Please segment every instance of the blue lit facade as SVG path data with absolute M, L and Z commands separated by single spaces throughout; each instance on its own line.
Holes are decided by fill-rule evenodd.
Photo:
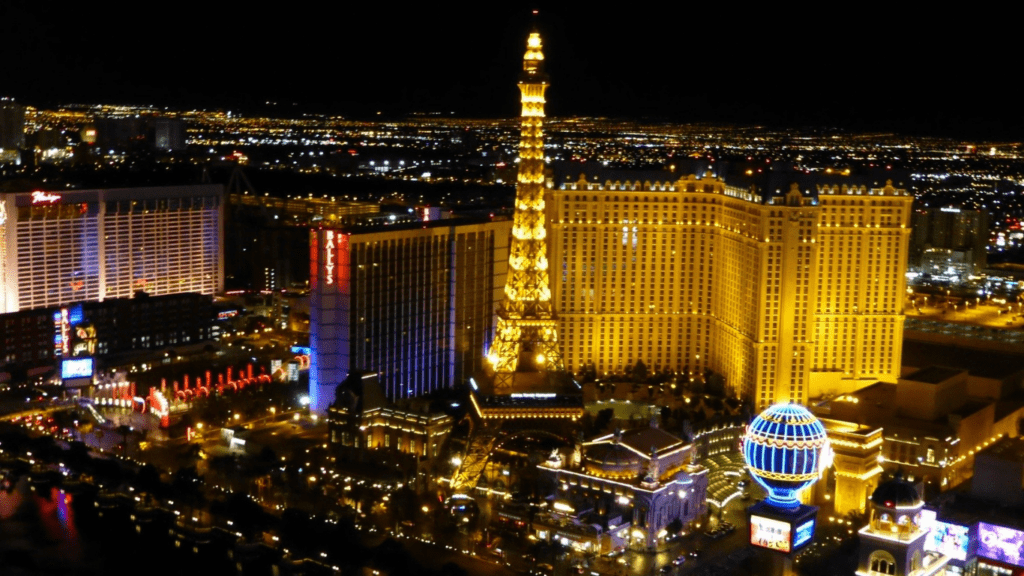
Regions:
M 468 380 L 480 368 L 493 327 L 494 310 L 501 297 L 507 266 L 511 221 L 449 220 L 403 225 L 318 229 L 311 231 L 310 406 L 312 411 L 323 414 L 334 399 L 334 389 L 353 370 L 377 373 L 385 395 L 392 401 L 419 396 Z
M 796 404 L 780 404 L 767 408 L 749 426 L 743 442 L 743 452 L 751 477 L 768 491 L 767 504 L 782 509 L 793 509 L 799 507 L 798 493 L 818 480 L 820 473 L 828 464 L 831 458 L 831 451 L 824 426 L 803 406 Z

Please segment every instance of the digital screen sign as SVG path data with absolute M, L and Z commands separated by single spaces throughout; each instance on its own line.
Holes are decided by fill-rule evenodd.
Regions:
M 72 305 L 69 309 L 69 322 L 71 326 L 76 326 L 84 322 L 84 313 L 83 308 L 81 303 Z
M 932 530 L 936 517 L 936 513 L 934 510 L 926 509 L 921 509 L 919 524 L 922 529 L 929 532 Z
M 294 345 L 290 349 L 293 354 L 310 355 L 311 353 L 311 348 L 306 346 L 300 346 Z
M 932 523 L 930 531 L 925 541 L 925 550 L 940 553 L 962 561 L 966 560 L 969 543 L 969 527 L 945 522 L 936 519 Z
M 1014 529 L 989 524 L 981 521 L 978 525 L 978 548 L 977 555 L 986 558 L 1024 568 L 1024 532 Z
M 89 357 L 83 358 L 74 358 L 61 360 L 61 378 L 65 380 L 83 378 L 92 378 L 94 373 L 94 359 Z
M 752 545 L 788 554 L 791 550 L 791 525 L 788 523 L 760 516 L 750 515 L 750 541 Z M 813 528 L 813 520 L 811 523 Z
M 814 533 L 814 527 L 815 521 L 814 519 L 810 519 L 797 527 L 793 543 L 793 549 L 798 548 L 810 541 Z

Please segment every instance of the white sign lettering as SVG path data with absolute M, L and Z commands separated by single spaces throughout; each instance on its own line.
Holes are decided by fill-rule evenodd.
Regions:
M 61 199 L 61 196 L 56 194 L 50 194 L 45 192 L 39 191 L 32 191 L 32 203 L 34 204 L 47 203 L 51 204 L 57 202 Z
M 325 284 L 332 285 L 334 280 L 334 274 L 333 274 L 335 265 L 334 262 L 334 231 L 326 231 L 325 254 L 325 263 L 324 267 L 326 274 Z

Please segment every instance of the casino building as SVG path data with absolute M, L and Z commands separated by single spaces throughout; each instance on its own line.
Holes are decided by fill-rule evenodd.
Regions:
M 881 574 L 896 576 L 918 576 L 972 574 L 979 576 L 1024 576 L 1024 441 L 1019 438 L 1003 438 L 978 453 L 974 466 L 974 480 L 968 488 L 944 494 L 925 503 L 920 495 L 921 483 L 906 481 L 899 472 L 894 479 L 880 484 L 870 497 L 870 522 L 859 531 L 860 540 L 857 576 L 873 576 Z
M 0 194 L 0 313 L 133 296 L 138 290 L 156 296 L 189 292 L 210 295 L 223 290 L 223 188 L 219 185 L 184 186 L 13 193 Z
M 138 295 L 133 298 L 109 298 L 102 302 L 88 302 L 71 306 L 38 308 L 0 315 L 0 370 L 15 365 L 28 368 L 50 365 L 62 358 L 81 355 L 102 356 L 200 343 L 214 338 L 216 312 L 211 296 L 192 293 L 158 296 Z
M 923 508 L 924 504 L 913 484 L 899 477 L 877 486 L 869 500 L 871 506 L 869 523 L 859 531 L 860 539 L 858 569 L 855 574 L 862 576 L 881 574 L 896 576 L 908 576 L 938 573 L 949 561 L 935 552 L 930 553 L 925 549 L 930 529 L 927 512 Z
M 540 516 L 534 523 L 534 530 L 540 539 L 559 541 L 583 550 L 603 552 L 618 548 L 652 549 L 667 538 L 669 526 L 677 521 L 684 529 L 702 518 L 707 511 L 706 497 L 708 482 L 708 469 L 694 463 L 693 445 L 663 430 L 652 419 L 651 426 L 602 436 L 586 442 L 569 458 L 557 453 L 538 467 L 542 475 L 555 490 L 549 497 L 552 513 Z
M 311 350 L 310 383 L 311 409 L 323 415 L 335 398 L 335 389 L 354 368 L 379 374 L 380 383 L 388 400 L 419 396 L 466 380 L 480 368 L 493 331 L 495 306 L 505 282 L 511 221 L 485 219 L 451 219 L 409 224 L 312 229 L 310 241 L 311 256 L 310 339 Z
M 724 375 L 728 387 L 760 408 L 779 402 L 807 402 L 809 398 L 852 391 L 875 381 L 894 382 L 900 374 L 906 265 L 912 195 L 888 182 L 877 185 L 794 183 L 736 187 L 709 173 L 681 177 L 666 172 L 613 180 L 585 174 L 548 181 L 546 197 L 552 301 L 557 311 L 562 357 L 568 370 L 578 371 L 590 364 L 599 373 L 614 373 L 640 360 L 651 369 L 698 373 L 708 370 Z

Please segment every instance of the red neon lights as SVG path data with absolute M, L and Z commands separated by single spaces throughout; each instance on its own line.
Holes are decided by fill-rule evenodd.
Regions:
M 317 285 L 319 272 L 319 264 L 318 235 L 317 230 L 312 230 L 310 234 L 310 285 L 313 286 Z
M 337 282 L 340 287 L 347 288 L 349 282 L 350 270 L 349 234 L 337 234 L 337 249 L 336 253 L 337 267 Z

